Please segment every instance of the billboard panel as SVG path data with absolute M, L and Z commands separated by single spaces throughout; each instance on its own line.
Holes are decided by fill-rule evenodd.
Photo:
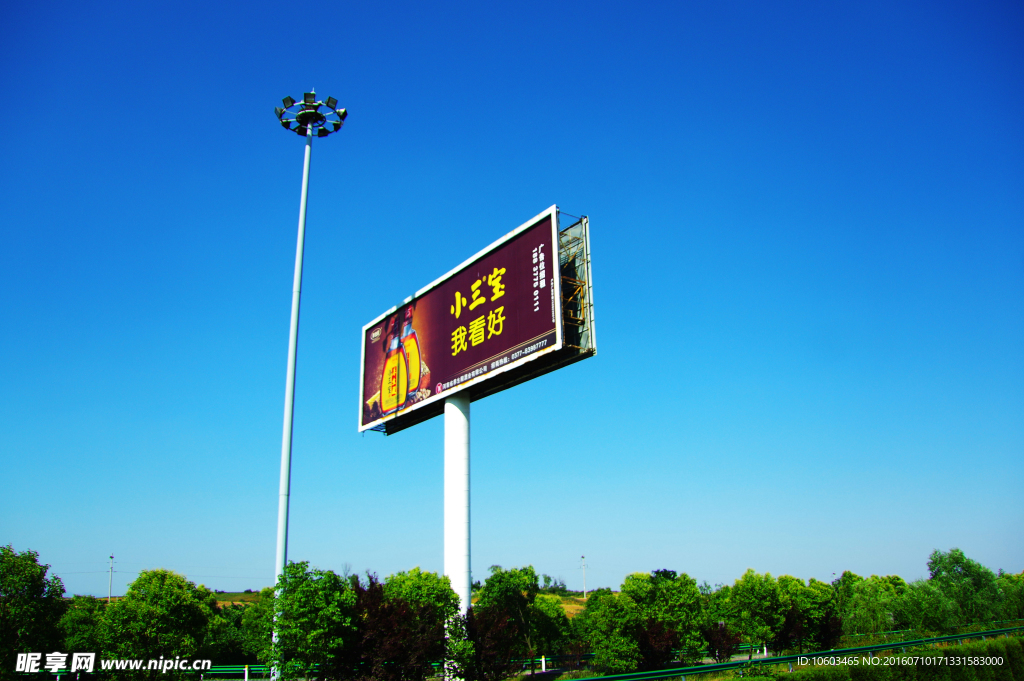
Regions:
M 554 205 L 363 328 L 359 420 L 359 430 L 382 429 L 386 422 L 429 408 L 455 392 L 470 389 L 562 348 L 563 340 L 559 269 L 559 242 L 557 209 Z

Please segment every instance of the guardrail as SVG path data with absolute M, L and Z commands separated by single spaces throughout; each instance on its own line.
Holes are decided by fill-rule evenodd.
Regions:
M 760 658 L 732 662 L 594 677 L 587 677 L 587 681 L 591 679 L 606 681 L 655 681 L 668 678 L 680 677 L 685 681 L 685 676 L 737 669 L 744 669 L 767 665 L 788 664 L 791 671 L 793 663 L 801 659 L 812 659 L 822 657 L 868 655 L 891 650 L 912 648 L 954 641 L 960 644 L 965 640 L 990 637 L 1007 636 L 1012 633 L 1024 632 L 1024 626 L 959 633 L 944 636 L 902 641 L 893 641 L 874 645 L 810 652 L 803 654 Z M 202 678 L 214 677 L 219 679 L 236 678 L 265 677 L 271 673 L 268 665 L 228 665 L 213 667 L 202 674 Z M 562 655 L 545 658 L 555 669 L 558 663 L 574 656 Z M 541 664 L 541 657 L 534 660 L 516 660 L 525 666 Z M 593 659 L 593 653 L 582 655 L 583 659 Z M 435 669 L 441 663 L 435 663 Z

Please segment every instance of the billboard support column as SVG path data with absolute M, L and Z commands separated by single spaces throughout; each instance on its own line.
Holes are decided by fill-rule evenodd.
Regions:
M 453 589 L 459 598 L 461 612 L 465 614 L 471 603 L 470 546 L 470 400 L 467 390 L 446 398 L 444 408 L 444 574 L 449 577 Z

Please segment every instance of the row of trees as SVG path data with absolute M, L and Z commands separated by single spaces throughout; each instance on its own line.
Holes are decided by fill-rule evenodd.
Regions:
M 493 566 L 487 579 L 476 587 L 474 607 L 464 616 L 446 577 L 416 569 L 379 579 L 313 569 L 306 563 L 290 563 L 275 590 L 263 589 L 254 605 L 218 605 L 215 594 L 168 570 L 143 571 L 122 598 L 110 604 L 83 595 L 65 600 L 63 585 L 31 551 L 20 553 L 0 546 L 0 678 L 12 675 L 17 652 L 98 652 L 101 658 L 151 659 L 172 657 L 213 659 L 214 664 L 267 663 L 280 667 L 286 678 L 358 679 L 389 681 L 421 681 L 439 671 L 431 663 L 443 663 L 451 674 L 469 681 L 498 681 L 514 673 L 519 659 L 563 655 L 563 666 L 580 666 L 585 653 L 593 653 L 592 667 L 608 673 L 660 668 L 675 661 L 692 665 L 708 655 L 721 661 L 731 658 L 741 642 L 782 652 L 828 649 L 838 646 L 842 636 L 902 629 L 941 632 L 975 622 L 1024 618 L 1024 575 L 995 574 L 955 549 L 930 555 L 928 579 L 909 583 L 896 576 L 862 578 L 847 571 L 831 583 L 748 571 L 731 585 L 713 587 L 667 569 L 628 575 L 617 593 L 603 588 L 591 593 L 582 611 L 570 619 L 562 605 L 563 584 L 543 579 L 532 566 L 508 569 Z M 272 639 L 275 617 L 278 635 Z

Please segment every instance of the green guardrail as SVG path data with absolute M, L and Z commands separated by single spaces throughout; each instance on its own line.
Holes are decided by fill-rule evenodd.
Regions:
M 732 662 L 594 677 L 587 678 L 605 681 L 648 681 L 699 674 L 769 665 L 788 664 L 792 670 L 792 664 L 802 659 L 808 660 L 822 657 L 868 655 L 872 657 L 875 653 L 898 649 L 902 650 L 948 642 L 961 643 L 966 640 L 979 638 L 983 640 L 990 636 L 1007 636 L 1012 633 L 1024 632 L 1024 626 L 967 632 L 936 637 L 890 642 L 874 645 L 810 652 L 802 654 L 759 658 Z M 270 667 L 266 665 L 229 665 L 212 667 L 201 674 L 204 678 L 212 676 L 220 678 L 245 678 L 247 667 L 249 677 L 262 677 L 270 674 Z M 558 668 L 559 663 L 568 659 L 593 659 L 593 653 L 580 656 L 560 655 L 545 658 L 551 669 Z M 541 657 L 533 660 L 514 660 L 524 666 L 541 664 Z M 435 669 L 440 668 L 440 663 L 433 663 Z

